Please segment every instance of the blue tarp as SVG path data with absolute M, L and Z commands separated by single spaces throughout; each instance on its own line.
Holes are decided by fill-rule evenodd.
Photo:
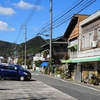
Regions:
M 45 62 L 42 62 L 40 66 L 45 67 L 47 67 L 49 63 L 50 62 L 43 61 Z

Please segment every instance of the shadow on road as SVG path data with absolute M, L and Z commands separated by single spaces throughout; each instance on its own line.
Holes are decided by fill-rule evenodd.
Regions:
M 34 79 L 30 79 L 32 80 L 24 80 L 27 81 L 38 81 Z
M 19 81 L 21 80 L 13 79 L 2 79 L 3 82 L 4 80 L 7 81 Z M 30 81 L 28 82 L 33 81 L 38 81 L 34 79 L 30 79 L 32 80 L 25 80 L 21 82 L 23 82 Z
M 47 100 L 51 98 L 39 98 L 39 99 L 34 97 L 30 97 L 28 98 L 21 98 L 9 99 L 5 99 L 8 100 L 20 100 L 22 99 L 25 100 L 23 99 L 27 100 L 25 99 L 32 100 Z
M 4 89 L 0 89 L 1 90 L 12 90 L 10 89 L 6 89 L 2 88 Z

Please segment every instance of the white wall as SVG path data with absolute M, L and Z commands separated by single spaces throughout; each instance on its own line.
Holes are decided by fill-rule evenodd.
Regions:
M 100 56 L 100 48 L 96 48 L 96 49 L 87 50 L 87 51 L 78 52 L 78 56 L 79 58 L 84 57 L 91 57 L 96 56 Z

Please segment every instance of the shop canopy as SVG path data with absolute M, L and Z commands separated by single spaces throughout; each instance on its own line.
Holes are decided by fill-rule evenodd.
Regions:
M 71 62 L 71 59 L 67 59 L 69 60 L 62 60 L 61 63 L 67 63 Z
M 47 67 L 49 63 L 48 61 L 43 61 L 45 62 L 42 62 L 40 66 L 45 67 Z
M 80 58 L 72 59 L 72 61 L 70 62 L 74 63 L 81 62 L 85 62 L 96 61 L 100 61 L 100 56 L 95 56 L 97 57 L 92 57 Z
M 100 56 L 95 56 L 97 57 L 91 57 L 79 58 L 74 59 L 62 60 L 61 63 L 72 63 L 85 62 L 98 61 L 100 61 Z

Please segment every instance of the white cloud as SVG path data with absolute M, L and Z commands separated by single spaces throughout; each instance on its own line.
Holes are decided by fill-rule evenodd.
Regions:
M 12 8 L 5 8 L 0 6 L 0 14 L 3 15 L 12 15 L 16 13 Z
M 23 0 L 19 1 L 21 2 L 15 3 L 13 5 L 22 9 L 26 9 L 35 8 L 39 9 L 43 8 L 43 7 L 36 5 L 25 2 Z
M 8 24 L 2 21 L 0 21 L 0 30 L 7 31 L 14 31 L 15 29 L 11 27 L 8 26 Z

